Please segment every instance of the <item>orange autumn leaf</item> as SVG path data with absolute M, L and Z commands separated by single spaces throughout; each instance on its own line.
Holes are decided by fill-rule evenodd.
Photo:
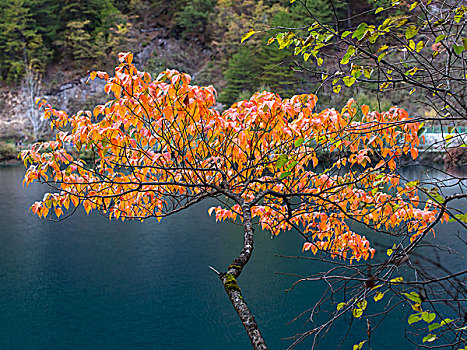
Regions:
M 219 221 L 243 220 L 247 208 L 261 228 L 275 235 L 297 228 L 301 229 L 306 242 L 303 251 L 328 251 L 332 256 L 359 260 L 371 258 L 375 252 L 367 238 L 351 230 L 346 221 L 348 217 L 376 229 L 390 231 L 405 223 L 409 233 L 414 236 L 435 220 L 437 209 L 431 202 L 419 209 L 415 191 L 396 190 L 400 180 L 395 172 L 397 159 L 410 151 L 413 158 L 417 156 L 419 123 L 411 120 L 403 109 L 394 107 L 383 113 L 369 111 L 368 106 L 362 106 L 363 117 L 361 121 L 355 121 L 356 108 L 353 99 L 339 112 L 335 109 L 315 110 L 317 99 L 313 94 L 303 94 L 284 99 L 270 92 L 255 93 L 249 100 L 237 102 L 222 113 L 215 110 L 216 94 L 215 88 L 191 85 L 191 76 L 172 70 L 165 70 L 154 80 L 133 65 L 131 53 L 119 54 L 120 63 L 112 77 L 103 72 L 90 73 L 93 78 L 98 77 L 106 80 L 105 91 L 114 95 L 106 103 L 88 111 L 69 116 L 64 112 L 46 108 L 56 134 L 55 139 L 33 145 L 30 150 L 21 152 L 21 157 L 27 168 L 24 184 L 38 181 L 58 184 L 60 191 L 33 205 L 32 211 L 43 218 L 53 212 L 59 218 L 72 202 L 75 207 L 82 204 L 86 212 L 100 211 L 111 219 L 142 220 L 153 217 L 160 219 L 207 198 L 228 198 L 208 211 Z M 88 164 L 68 150 L 88 150 L 96 157 Z M 330 164 L 319 161 L 318 154 L 324 150 L 335 156 Z M 397 192 L 389 196 L 382 187 L 390 183 Z M 317 170 L 319 164 L 326 169 Z
M 367 116 L 369 111 L 369 106 L 367 105 L 362 105 L 361 108 L 362 111 L 364 116 Z

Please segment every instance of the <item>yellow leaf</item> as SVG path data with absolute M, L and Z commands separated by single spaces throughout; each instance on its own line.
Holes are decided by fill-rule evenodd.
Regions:
M 353 309 L 352 312 L 353 316 L 356 318 L 360 318 L 363 314 L 363 310 L 359 308 L 355 308 L 357 309 Z
M 333 91 L 337 94 L 339 93 L 341 89 L 341 85 L 336 85 L 334 86 L 333 87 Z
M 403 277 L 397 277 L 392 279 L 389 281 L 392 283 L 399 283 L 403 281 Z
M 383 293 L 378 291 L 374 297 L 374 301 L 376 302 L 382 299 L 384 296 L 386 292 Z
M 248 32 L 243 35 L 241 39 L 241 43 L 242 43 L 254 34 L 255 34 L 255 31 L 251 29 Z

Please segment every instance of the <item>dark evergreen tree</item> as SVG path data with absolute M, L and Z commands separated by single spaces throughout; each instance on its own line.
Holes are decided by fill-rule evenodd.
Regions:
M 62 52 L 64 57 L 70 59 L 77 61 L 82 61 L 88 59 L 97 59 L 103 49 L 102 44 L 106 41 L 101 38 L 106 38 L 110 29 L 116 22 L 119 18 L 120 13 L 116 7 L 114 7 L 111 0 L 84 0 L 80 1 L 66 0 L 62 3 L 59 15 L 61 24 L 58 43 Z M 99 42 L 100 46 L 96 45 Z
M 253 93 L 256 89 L 258 84 L 255 78 L 259 71 L 256 61 L 255 55 L 251 47 L 245 45 L 240 47 L 237 53 L 233 55 L 233 56 L 229 62 L 227 71 L 225 73 L 224 77 L 226 82 L 226 86 L 218 98 L 219 102 L 229 105 L 238 99 L 241 93 L 244 95 Z
M 37 67 L 40 62 L 40 57 L 43 50 L 43 43 L 41 35 L 35 30 L 35 25 L 28 8 L 25 5 L 23 0 L 4 0 L 0 9 L 0 75 L 1 79 L 10 82 L 20 79 L 24 73 L 25 69 L 25 64 L 32 64 Z
M 283 97 L 288 97 L 296 93 L 297 80 L 294 72 L 292 68 L 294 56 L 287 50 L 279 50 L 276 43 L 268 46 L 266 41 L 271 36 L 276 34 L 274 30 L 269 32 L 263 39 L 263 41 L 259 47 L 257 54 L 257 64 L 260 69 L 257 79 L 259 87 L 264 88 L 279 94 Z M 302 14 L 292 9 L 280 8 L 272 17 L 270 21 L 271 27 L 291 27 L 296 26 L 298 22 L 301 18 L 297 18 Z
M 204 42 L 208 41 L 209 37 L 207 29 L 208 27 L 208 20 L 218 0 L 192 0 L 183 5 L 180 10 L 176 15 L 175 30 L 180 33 L 183 38 L 196 37 L 200 39 Z
M 44 64 L 47 64 L 51 62 L 55 56 L 57 47 L 56 43 L 61 25 L 60 18 L 57 14 L 59 13 L 61 1 L 55 0 L 26 0 L 25 5 L 29 8 L 29 12 L 33 21 L 34 27 L 38 34 L 42 35 L 44 49 L 47 51 L 47 57 L 43 57 Z

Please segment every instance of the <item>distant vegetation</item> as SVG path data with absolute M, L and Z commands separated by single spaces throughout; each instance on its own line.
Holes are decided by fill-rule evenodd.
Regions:
M 160 56 L 154 53 L 144 68 L 155 73 L 168 67 L 186 71 L 194 76 L 194 82 L 200 84 L 214 84 L 219 93 L 219 101 L 227 105 L 240 98 L 248 97 L 256 90 L 269 89 L 286 97 L 296 93 L 315 91 L 319 86 L 319 82 L 312 82 L 310 73 L 291 68 L 296 58 L 291 51 L 279 50 L 276 43 L 267 46 L 268 39 L 278 31 L 274 27 L 305 27 L 310 21 L 309 15 L 300 4 L 277 0 L 256 1 L 252 0 L 152 0 L 88 0 L 84 1 L 60 0 L 4 0 L 0 9 L 0 78 L 4 84 L 15 85 L 23 79 L 28 69 L 32 69 L 51 85 L 68 78 L 86 75 L 85 68 L 108 69 L 114 65 L 118 51 L 141 51 L 150 41 L 156 32 L 162 32 L 165 39 L 177 40 L 181 49 Z M 345 20 L 342 25 L 352 26 L 352 16 L 372 7 L 374 2 L 361 2 L 354 0 L 343 0 L 337 5 L 336 10 Z M 334 23 L 334 13 L 326 0 L 314 1 L 310 8 L 324 22 Z M 251 28 L 263 31 L 263 35 L 256 35 L 240 45 L 240 36 Z M 321 97 L 321 103 L 329 102 L 330 97 Z M 341 96 L 339 100 L 344 100 L 349 96 Z M 379 20 L 373 16 L 369 20 Z M 185 62 L 192 59 L 191 65 Z

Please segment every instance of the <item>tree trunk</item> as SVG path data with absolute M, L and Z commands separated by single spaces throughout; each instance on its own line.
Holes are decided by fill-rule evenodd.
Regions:
M 253 241 L 254 243 L 253 230 L 251 220 L 251 212 L 249 207 L 244 207 L 243 209 L 244 229 L 244 244 L 242 252 L 233 261 L 231 265 L 229 265 L 226 273 L 219 273 L 219 276 L 224 286 L 224 288 L 231 302 L 242 322 L 251 342 L 253 349 L 265 350 L 267 347 L 253 315 L 250 311 L 241 293 L 241 290 L 237 283 L 237 279 L 240 275 L 244 267 L 248 262 L 251 256 L 253 249 Z
M 267 349 L 267 347 L 260 331 L 254 317 L 250 311 L 244 298 L 242 297 L 240 288 L 237 283 L 236 279 L 230 274 L 225 274 L 220 277 L 223 284 L 224 284 L 224 288 L 230 300 L 242 322 L 251 342 L 253 349 L 263 350 Z

